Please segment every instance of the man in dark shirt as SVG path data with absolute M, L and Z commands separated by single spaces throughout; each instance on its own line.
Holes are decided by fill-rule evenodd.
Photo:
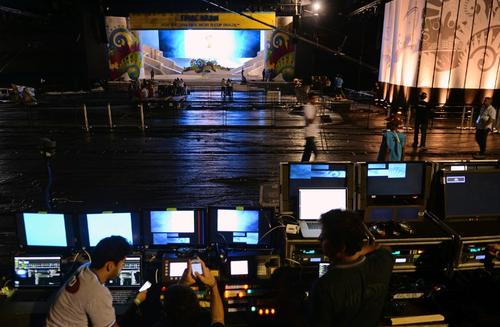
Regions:
M 429 120 L 430 116 L 430 111 L 429 104 L 424 100 L 427 98 L 427 94 L 423 91 L 419 96 L 415 111 L 414 139 L 413 148 L 416 148 L 418 144 L 418 140 L 419 130 L 420 128 L 421 134 L 420 147 L 425 149 L 426 143 L 426 134 Z
M 394 260 L 390 251 L 375 245 L 364 245 L 365 232 L 360 214 L 353 212 L 336 210 L 332 210 L 321 215 L 322 231 L 320 238 L 324 253 L 330 258 L 331 262 L 327 273 L 315 282 L 310 293 L 309 306 L 309 317 L 311 325 L 315 327 L 338 326 L 377 326 L 386 297 Z

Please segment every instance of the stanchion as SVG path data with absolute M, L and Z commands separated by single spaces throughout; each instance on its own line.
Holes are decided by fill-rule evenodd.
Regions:
M 143 131 L 145 130 L 144 117 L 144 112 L 143 105 L 141 102 L 139 106 L 140 112 L 141 128 L 142 132 Z
M 112 114 L 111 110 L 111 106 L 109 102 L 107 105 L 108 122 L 110 130 L 111 129 L 113 129 Z
M 86 104 L 83 104 L 82 109 L 83 109 L 84 119 L 84 128 L 86 132 L 89 132 L 89 125 L 88 120 L 87 109 Z

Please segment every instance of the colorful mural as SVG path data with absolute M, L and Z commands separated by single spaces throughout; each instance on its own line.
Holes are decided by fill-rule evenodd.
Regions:
M 266 56 L 265 67 L 269 73 L 269 77 L 272 79 L 281 74 L 282 78 L 286 81 L 292 81 L 295 73 L 295 45 L 287 34 L 276 30 L 272 34 L 270 38 L 266 43 Z
M 141 69 L 143 66 L 143 61 L 139 36 L 136 31 L 132 31 L 127 28 L 127 19 L 124 17 L 106 17 L 106 28 L 108 40 L 108 51 L 110 75 L 110 80 L 117 80 L 127 76 L 133 80 L 137 80 L 140 75 Z

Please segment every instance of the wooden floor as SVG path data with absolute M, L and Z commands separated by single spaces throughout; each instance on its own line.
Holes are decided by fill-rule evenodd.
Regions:
M 38 153 L 42 137 L 57 141 L 57 154 L 50 161 L 53 176 L 52 195 L 54 209 L 68 211 L 132 209 L 178 207 L 235 206 L 258 206 L 260 184 L 279 184 L 279 162 L 300 160 L 303 147 L 303 117 L 293 107 L 293 101 L 284 96 L 280 106 L 273 105 L 263 92 L 236 92 L 233 98 L 221 99 L 219 92 L 201 91 L 193 92 L 180 106 L 148 107 L 144 112 L 146 130 L 140 130 L 140 117 L 138 107 L 125 99 L 110 98 L 114 129 L 109 129 L 105 95 L 98 102 L 81 97 L 76 100 L 52 98 L 37 106 L 28 108 L 6 103 L 0 105 L 0 210 L 6 218 L 0 221 L 1 232 L 0 253 L 4 254 L 2 247 L 15 243 L 14 211 L 45 209 L 44 192 L 47 182 L 47 161 Z M 384 124 L 385 112 L 373 106 L 357 104 L 349 112 L 325 111 L 328 123 L 323 122 L 319 161 L 360 161 L 375 160 Z M 473 131 L 456 129 L 460 121 L 452 118 L 435 121 L 433 129 L 428 132 L 428 151 L 413 151 L 407 146 L 407 160 L 439 160 L 470 159 L 477 150 Z M 500 134 L 492 134 L 488 140 L 488 157 L 500 158 Z M 82 103 L 88 103 L 89 133 L 84 130 Z M 409 144 L 413 138 L 412 132 L 408 132 Z

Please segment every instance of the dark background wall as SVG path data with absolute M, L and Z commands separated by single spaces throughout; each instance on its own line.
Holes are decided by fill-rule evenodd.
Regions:
M 87 89 L 96 82 L 108 78 L 106 39 L 104 20 L 105 15 L 127 16 L 132 12 L 212 11 L 222 10 L 198 0 L 185 0 L 181 5 L 176 1 L 82 0 L 3 0 L 0 3 L 0 87 L 13 83 L 19 83 L 36 87 L 40 86 L 40 79 L 44 78 L 46 87 L 57 89 Z M 376 69 L 364 68 L 357 60 L 377 68 L 379 59 L 380 34 L 383 16 L 382 9 L 349 17 L 350 12 L 368 1 L 353 0 L 349 1 L 331 0 L 323 0 L 319 17 L 304 13 L 301 18 L 296 19 L 296 32 L 300 35 L 333 49 L 338 50 L 352 58 L 348 60 L 341 56 L 335 56 L 329 52 L 302 42 L 298 42 L 297 63 L 297 72 L 300 77 L 307 77 L 313 75 L 327 75 L 331 77 L 340 72 L 344 77 L 346 87 L 364 89 L 371 88 L 376 79 Z M 254 10 L 274 10 L 279 15 L 290 15 L 294 8 L 285 4 L 293 1 L 247 0 L 236 0 L 232 1 L 215 1 L 235 11 Z

